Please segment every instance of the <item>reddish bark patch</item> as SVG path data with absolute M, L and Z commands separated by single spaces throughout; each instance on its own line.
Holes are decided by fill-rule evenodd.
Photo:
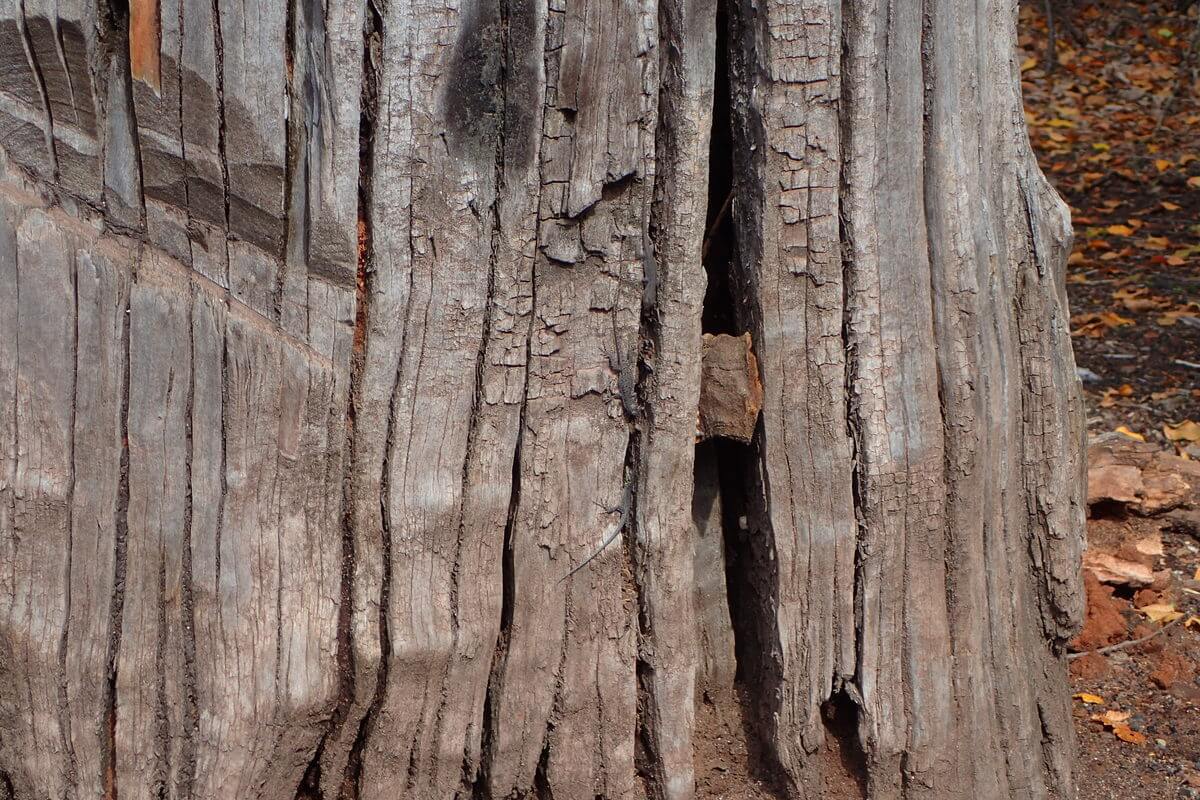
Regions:
M 159 0 L 131 0 L 129 22 L 129 51 L 131 76 L 153 88 L 157 93 L 161 88 L 160 49 L 161 30 L 160 29 Z

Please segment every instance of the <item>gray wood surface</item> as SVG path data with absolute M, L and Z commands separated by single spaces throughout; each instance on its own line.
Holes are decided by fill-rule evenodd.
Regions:
M 0 11 L 0 743 L 0 799 L 703 798 L 715 718 L 752 759 L 740 767 L 781 796 L 815 798 L 839 780 L 874 798 L 1071 798 L 1073 748 L 1063 649 L 1081 616 L 1082 434 L 1063 280 L 1070 221 L 1027 146 L 1014 59 L 1015 3 L 654 0 L 137 2 L 133 27 L 119 3 L 21 0 Z M 715 312 L 753 341 L 765 397 L 752 442 L 698 444 L 702 335 Z M 730 216 L 720 225 L 709 183 L 732 161 Z

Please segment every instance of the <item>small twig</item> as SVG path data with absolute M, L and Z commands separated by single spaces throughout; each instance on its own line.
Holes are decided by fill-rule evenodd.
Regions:
M 1103 655 L 1132 648 L 1149 641 L 1158 636 L 1185 618 L 1180 616 L 1157 629 L 1150 634 L 1134 640 L 1130 640 L 1094 650 L 1084 652 L 1069 654 L 1067 660 L 1074 660 L 1087 655 L 1097 654 Z
M 707 232 L 704 239 L 702 249 L 702 262 L 706 259 L 713 240 L 713 236 L 723 220 L 729 208 L 733 195 L 733 190 L 731 188 Z

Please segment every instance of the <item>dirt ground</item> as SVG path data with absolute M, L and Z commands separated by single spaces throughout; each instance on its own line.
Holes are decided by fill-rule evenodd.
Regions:
M 1200 418 L 1200 121 L 1198 4 L 1182 12 L 1178 0 L 1108 3 L 1056 0 L 1056 67 L 1049 68 L 1047 25 L 1041 0 L 1022 3 L 1020 42 L 1023 87 L 1031 140 L 1046 173 L 1072 208 L 1076 239 L 1067 277 L 1077 361 L 1089 400 L 1089 429 L 1095 433 L 1124 425 L 1148 439 L 1164 442 L 1162 424 Z
M 1046 172 L 1072 207 L 1077 242 L 1067 271 L 1076 357 L 1086 394 L 1089 434 L 1121 430 L 1180 455 L 1200 458 L 1200 447 L 1181 425 L 1200 419 L 1200 98 L 1200 29 L 1196 6 L 1175 2 L 1055 3 L 1056 52 L 1050 53 L 1044 2 L 1025 3 L 1021 16 L 1021 69 L 1032 142 Z M 1102 501 L 1095 506 L 1087 529 L 1092 552 L 1139 559 L 1155 575 L 1150 588 L 1090 579 L 1088 619 L 1071 666 L 1079 747 L 1079 798 L 1200 798 L 1200 619 L 1200 527 L 1186 509 L 1143 517 L 1120 503 Z M 1160 540 L 1162 555 L 1136 553 L 1136 544 Z M 1172 610 L 1157 623 L 1144 610 L 1155 606 Z M 1087 651 L 1116 644 L 1122 648 L 1105 654 L 1081 655 Z M 1135 648 L 1123 645 L 1158 631 L 1157 635 Z

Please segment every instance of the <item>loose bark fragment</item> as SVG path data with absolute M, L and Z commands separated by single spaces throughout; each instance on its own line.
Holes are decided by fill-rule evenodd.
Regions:
M 739 337 L 706 334 L 703 343 L 701 390 L 698 429 L 698 438 L 724 437 L 745 443 L 750 442 L 754 434 L 763 401 L 763 390 L 757 362 L 753 352 L 750 333 Z

